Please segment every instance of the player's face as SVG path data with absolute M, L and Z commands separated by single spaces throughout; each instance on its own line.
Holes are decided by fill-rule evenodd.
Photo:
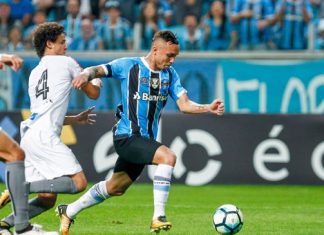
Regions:
M 155 58 L 155 64 L 156 70 L 160 70 L 165 69 L 171 66 L 175 61 L 176 56 L 179 54 L 179 45 L 174 44 L 170 42 L 161 42 L 157 44 L 154 50 Z
M 65 55 L 67 48 L 66 42 L 65 35 L 63 32 L 61 35 L 60 34 L 54 43 L 53 42 L 53 46 L 54 54 L 57 55 Z

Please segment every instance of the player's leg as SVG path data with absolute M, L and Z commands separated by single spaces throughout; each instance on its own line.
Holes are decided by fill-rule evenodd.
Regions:
M 114 169 L 114 173 L 111 178 L 107 181 L 102 181 L 96 184 L 92 187 L 82 196 L 76 201 L 68 205 L 58 205 L 57 212 L 60 217 L 61 225 L 60 229 L 63 235 L 69 235 L 69 228 L 73 220 L 78 213 L 85 209 L 100 203 L 112 196 L 120 196 L 124 194 L 129 187 L 137 178 L 141 173 L 144 168 L 145 164 L 137 164 L 131 163 L 119 157 L 116 162 Z M 117 146 L 117 152 L 120 154 L 119 148 Z
M 86 188 L 87 182 L 81 166 L 73 153 L 60 139 L 60 137 L 44 131 L 29 129 L 22 138 L 21 143 L 22 148 L 26 151 L 26 160 L 25 164 L 26 170 L 26 178 L 29 183 L 30 181 L 30 192 L 37 193 L 66 193 L 73 194 L 82 191 Z M 35 176 L 39 175 L 43 177 L 34 178 Z
M 70 204 L 66 205 L 62 204 L 57 207 L 56 211 L 60 218 L 60 230 L 63 235 L 68 235 L 70 226 L 76 216 L 80 212 L 85 209 L 93 206 L 99 204 L 112 196 L 121 196 L 127 189 L 131 185 L 133 181 L 127 173 L 122 171 L 119 171 L 114 173 L 110 179 L 106 181 L 102 181 L 96 184 L 90 188 L 87 192 L 74 202 Z M 119 158 L 117 161 L 115 168 L 115 171 L 119 169 L 123 169 L 124 162 Z M 138 169 L 137 171 L 141 172 L 144 166 L 141 166 L 141 169 Z M 136 167 L 134 167 L 135 171 Z
M 12 202 L 12 209 L 15 216 L 15 222 L 16 230 L 20 231 L 25 229 L 29 226 L 28 207 L 28 197 L 27 188 L 25 183 L 24 162 L 24 153 L 17 143 L 3 131 L 0 129 L 0 158 L 6 162 L 6 186 L 9 191 Z
M 176 160 L 176 156 L 170 149 L 153 139 L 150 139 L 135 135 L 127 139 L 114 141 L 114 146 L 119 156 L 126 161 L 135 164 L 133 167 L 139 164 L 154 164 L 158 165 L 155 173 L 153 182 L 154 188 L 154 213 L 151 225 L 151 231 L 159 232 L 162 228 L 166 230 L 171 228 L 171 223 L 166 220 L 165 211 L 165 206 L 168 198 L 170 187 L 171 177 Z M 131 168 L 125 170 L 134 181 L 138 175 L 132 175 L 134 170 Z
M 30 187 L 29 191 L 32 193 L 50 192 L 51 193 L 73 194 L 78 193 L 82 191 L 86 188 L 87 184 L 87 181 L 85 175 L 83 171 L 82 171 L 70 176 L 64 176 L 58 177 L 54 179 L 48 180 L 42 180 L 30 182 Z
M 54 206 L 56 201 L 57 196 L 56 194 L 44 193 L 40 193 L 34 198 L 30 200 L 29 201 L 29 218 L 31 219 L 48 210 Z M 1 223 L 9 227 L 8 228 L 8 229 L 14 226 L 14 217 L 13 212 L 6 217 L 1 220 Z
M 162 145 L 155 152 L 153 160 L 153 164 L 157 164 L 157 168 L 154 175 L 153 184 L 154 206 L 154 210 L 152 222 L 150 227 L 152 232 L 158 232 L 162 229 L 167 230 L 171 228 L 172 224 L 166 220 L 165 209 L 166 204 L 168 199 L 170 188 L 172 174 L 176 161 L 176 157 L 174 153 L 170 149 L 163 145 Z

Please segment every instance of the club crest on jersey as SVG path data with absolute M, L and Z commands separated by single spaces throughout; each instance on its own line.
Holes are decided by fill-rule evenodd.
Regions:
M 150 86 L 154 89 L 157 89 L 159 86 L 159 78 L 151 78 L 150 82 Z

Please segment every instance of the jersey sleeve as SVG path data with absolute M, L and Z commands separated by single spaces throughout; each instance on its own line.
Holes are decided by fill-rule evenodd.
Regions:
M 116 59 L 106 64 L 102 65 L 103 69 L 105 70 L 106 74 L 107 77 L 111 77 L 120 80 L 125 79 L 127 76 L 126 72 L 128 72 L 128 70 L 126 69 L 124 68 L 129 68 L 130 59 L 129 61 L 127 58 L 119 58 L 121 59 Z
M 81 73 L 82 69 L 80 65 L 72 58 L 71 57 L 67 57 L 68 59 L 67 58 L 68 69 L 72 77 L 73 78 L 79 74 Z
M 180 78 L 176 71 L 172 68 L 174 67 L 170 67 L 169 70 L 169 72 L 171 76 L 171 83 L 169 89 L 169 93 L 171 97 L 174 101 L 177 101 L 180 96 L 184 93 L 187 93 L 186 89 L 182 87 L 180 80 Z

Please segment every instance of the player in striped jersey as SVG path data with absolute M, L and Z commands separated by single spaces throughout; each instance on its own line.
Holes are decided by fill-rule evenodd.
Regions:
M 188 99 L 186 90 L 181 85 L 179 76 L 172 66 L 179 51 L 179 41 L 171 31 L 158 31 L 154 36 L 150 52 L 146 57 L 123 58 L 101 65 L 87 68 L 73 80 L 74 87 L 80 88 L 92 78 L 106 76 L 121 80 L 122 100 L 116 111 L 117 122 L 113 129 L 115 149 L 119 156 L 114 169 L 114 173 L 109 180 L 97 183 L 87 192 L 76 201 L 68 205 L 58 205 L 57 211 L 61 220 L 61 230 L 65 235 L 69 233 L 69 227 L 72 221 L 81 210 L 99 203 L 110 197 L 123 195 L 127 189 L 137 178 L 141 173 L 145 165 L 153 164 L 157 166 L 153 181 L 154 193 L 154 212 L 150 229 L 154 232 L 158 232 L 163 229 L 168 230 L 173 225 L 166 219 L 165 210 L 170 188 L 171 177 L 176 161 L 176 156 L 168 147 L 156 141 L 157 135 L 159 118 L 169 95 L 175 101 L 182 112 L 187 113 L 203 113 L 210 112 L 221 116 L 224 111 L 224 105 L 222 101 L 217 99 L 210 104 L 198 104 Z

